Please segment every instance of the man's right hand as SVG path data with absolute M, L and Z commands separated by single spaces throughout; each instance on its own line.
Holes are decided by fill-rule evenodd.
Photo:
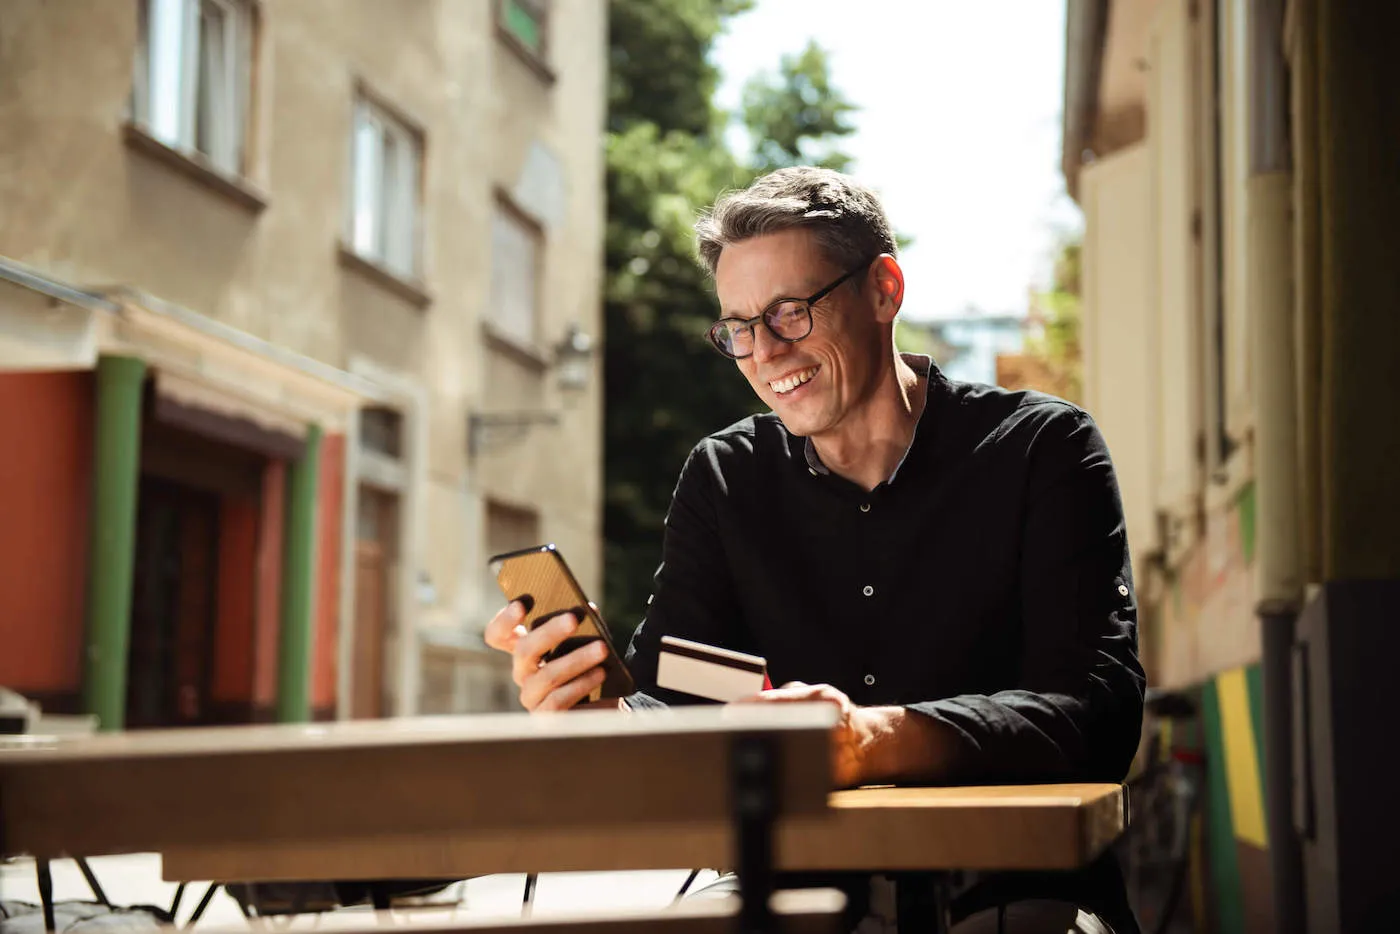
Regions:
M 525 627 L 525 608 L 517 601 L 513 601 L 495 615 L 486 628 L 485 639 L 488 646 L 512 655 L 512 678 L 519 689 L 519 701 L 528 711 L 565 710 L 573 707 L 604 681 L 605 672 L 601 665 L 607 654 L 607 647 L 600 639 L 546 663 L 544 656 L 556 648 L 578 628 L 579 622 L 572 614 L 562 614 L 528 632 Z

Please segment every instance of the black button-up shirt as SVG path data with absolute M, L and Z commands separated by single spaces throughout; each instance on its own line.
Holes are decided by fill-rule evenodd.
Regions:
M 698 699 L 656 687 L 659 638 L 666 634 L 762 655 L 775 685 L 790 681 L 832 684 L 861 705 L 900 705 L 946 724 L 965 740 L 954 780 L 971 783 L 1122 780 L 1138 744 L 1145 679 L 1136 652 L 1136 611 L 1121 500 L 1106 444 L 1087 413 L 1051 396 L 950 381 L 925 357 L 906 357 L 927 379 L 927 401 L 909 448 L 891 479 L 870 491 L 825 470 L 807 442 L 791 435 L 772 414 L 749 417 L 697 444 L 682 471 L 666 521 L 662 559 L 646 618 L 634 636 L 626 657 L 645 700 L 694 704 Z

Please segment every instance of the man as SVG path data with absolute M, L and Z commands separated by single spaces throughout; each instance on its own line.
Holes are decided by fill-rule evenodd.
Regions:
M 631 706 L 693 701 L 656 687 L 659 639 L 667 634 L 764 656 L 775 685 L 750 702 L 828 701 L 840 709 L 834 767 L 840 784 L 1120 781 L 1135 753 L 1141 724 L 1144 678 L 1136 653 L 1136 612 L 1120 497 L 1106 445 L 1086 412 L 1050 396 L 950 381 L 926 357 L 897 353 L 892 333 L 906 287 L 890 225 L 874 193 L 829 169 L 779 170 L 722 199 L 697 224 L 700 255 L 714 277 L 722 315 L 707 336 L 736 366 L 773 414 L 750 417 L 699 442 L 683 467 L 669 511 L 653 599 L 627 653 L 639 690 Z M 1009 931 L 1084 929 L 1133 929 L 1115 866 L 1107 864 L 1076 876 L 994 878 L 970 891 L 968 909 L 1017 902 L 1002 918 L 1038 917 Z M 520 608 L 512 603 L 488 625 L 487 643 L 511 653 L 522 705 L 531 710 L 571 708 L 600 681 L 601 646 L 587 647 L 545 664 L 541 659 L 577 625 L 565 616 L 525 634 Z

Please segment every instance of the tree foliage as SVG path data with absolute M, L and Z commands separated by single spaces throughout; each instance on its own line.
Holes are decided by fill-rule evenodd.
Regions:
M 1051 390 L 1075 403 L 1082 401 L 1081 300 L 1080 262 L 1081 244 L 1077 237 L 1061 242 L 1055 264 L 1052 288 L 1036 296 L 1036 304 L 1044 318 L 1042 334 L 1027 342 L 1026 354 L 1036 359 L 1052 384 Z
M 753 0 L 611 0 L 609 38 L 611 67 L 609 92 L 604 369 L 605 387 L 604 515 L 606 592 L 604 604 L 612 626 L 625 635 L 641 616 L 660 554 L 663 525 L 675 479 L 687 453 L 702 437 L 759 409 L 759 402 L 733 365 L 709 348 L 702 334 L 717 314 L 712 285 L 696 259 L 693 232 L 695 216 L 725 189 L 745 186 L 757 175 L 784 165 L 813 162 L 843 169 L 849 161 L 832 143 L 852 130 L 846 118 L 854 109 L 830 84 L 825 53 L 814 45 L 779 62 L 776 71 L 753 78 L 744 90 L 743 123 L 753 143 L 752 152 L 737 154 L 724 142 L 731 115 L 719 112 L 711 99 L 720 78 L 708 55 L 727 19 L 750 8 Z

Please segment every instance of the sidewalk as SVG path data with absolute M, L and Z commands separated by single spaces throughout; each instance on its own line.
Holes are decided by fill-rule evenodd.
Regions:
M 688 873 L 679 869 L 609 873 L 557 873 L 540 876 L 532 912 L 537 916 L 583 910 L 658 908 L 670 903 Z M 432 898 L 433 905 L 394 912 L 403 916 L 422 915 L 435 918 L 516 916 L 520 913 L 525 877 L 517 873 L 477 877 L 457 884 Z M 155 853 L 92 858 L 88 864 L 113 905 L 151 904 L 169 907 L 177 886 L 160 879 L 160 857 Z M 24 859 L 0 864 L 0 900 L 39 901 L 33 861 Z M 92 894 L 73 860 L 58 860 L 52 864 L 55 900 L 93 900 Z M 199 926 L 243 926 L 245 922 L 236 902 L 220 888 L 200 920 Z M 183 925 L 205 892 L 206 883 L 187 885 L 177 920 Z M 292 918 L 291 926 L 305 930 L 316 926 L 317 915 Z M 693 888 L 714 879 L 714 873 L 706 871 L 697 878 Z

